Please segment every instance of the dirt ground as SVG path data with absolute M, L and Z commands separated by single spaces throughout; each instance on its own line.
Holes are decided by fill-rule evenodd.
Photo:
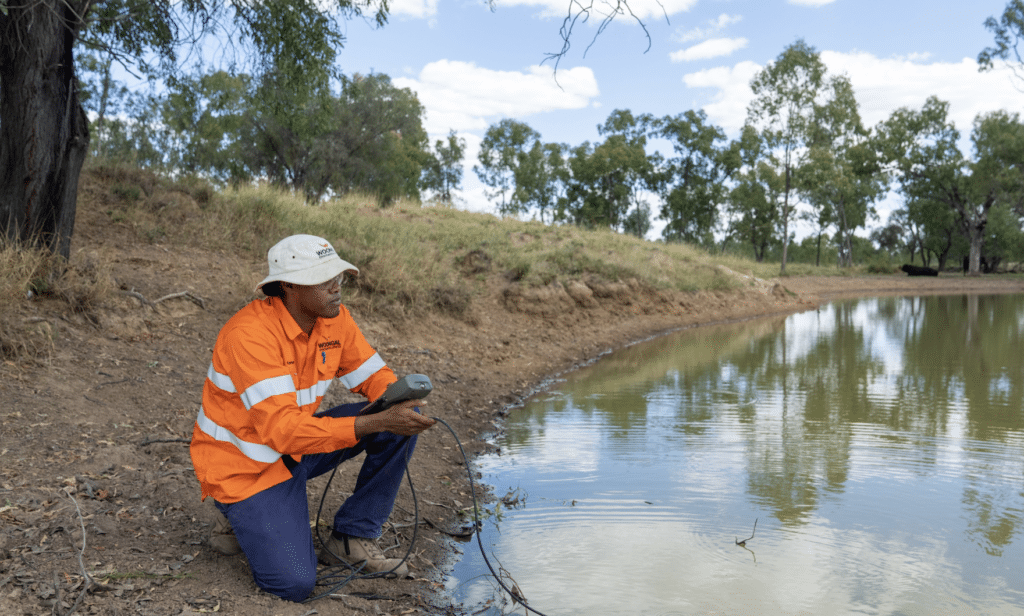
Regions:
M 119 288 L 115 301 L 74 313 L 65 302 L 43 298 L 26 299 L 11 318 L 44 334 L 50 345 L 41 361 L 3 363 L 0 376 L 0 614 L 187 615 L 216 612 L 254 616 L 461 614 L 469 612 L 438 593 L 451 534 L 466 533 L 470 503 L 466 470 L 453 438 L 439 426 L 422 435 L 410 467 L 419 502 L 419 527 L 408 580 L 355 581 L 326 598 L 307 604 L 291 604 L 257 590 L 243 556 L 224 557 L 204 546 L 208 524 L 186 446 L 195 419 L 212 345 L 220 326 L 248 300 L 253 283 L 262 277 L 266 264 L 228 254 L 150 243 L 117 231 L 100 212 L 80 212 L 74 240 L 75 258 L 110 263 Z M 744 291 L 666 294 L 644 291 L 634 282 L 525 290 L 494 273 L 489 296 L 475 299 L 468 318 L 458 320 L 439 315 L 423 320 L 369 313 L 357 292 L 346 301 L 369 340 L 397 374 L 424 373 L 435 385 L 425 411 L 451 423 L 471 455 L 487 450 L 486 436 L 501 429 L 502 419 L 551 378 L 614 348 L 682 327 L 806 310 L 835 298 L 884 294 L 1024 292 L 1020 277 L 942 275 L 937 278 L 879 277 L 794 278 L 747 282 Z M 400 542 L 404 554 L 414 521 L 409 489 L 403 487 L 384 543 Z M 329 491 L 325 508 L 328 520 L 351 486 L 359 465 L 357 459 L 342 466 Z M 322 477 L 309 485 L 310 506 L 314 516 L 327 480 Z M 335 386 L 324 404 L 352 400 Z

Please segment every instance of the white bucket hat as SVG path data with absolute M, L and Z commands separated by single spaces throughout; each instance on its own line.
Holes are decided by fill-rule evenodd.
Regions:
M 260 290 L 265 284 L 275 281 L 279 281 L 302 285 L 317 285 L 330 280 L 347 271 L 358 274 L 358 268 L 339 257 L 330 243 L 324 239 L 316 236 L 300 234 L 286 237 L 268 250 L 269 275 L 257 285 L 256 290 Z

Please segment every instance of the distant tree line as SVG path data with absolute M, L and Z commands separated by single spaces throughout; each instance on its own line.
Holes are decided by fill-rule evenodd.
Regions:
M 865 243 L 854 234 L 876 216 L 875 203 L 894 188 L 905 203 L 873 237 L 878 249 L 945 269 L 951 255 L 968 255 L 970 272 L 980 272 L 981 258 L 1024 260 L 1024 127 L 1018 114 L 1001 111 L 978 115 L 971 134 L 974 150 L 970 157 L 959 150 L 960 133 L 948 118 L 948 104 L 932 96 L 920 110 L 901 108 L 873 129 L 863 126 L 853 88 L 847 76 L 829 74 L 817 50 L 798 40 L 755 76 L 751 84 L 754 95 L 740 136 L 732 142 L 698 110 L 660 118 L 616 109 L 597 130 L 603 141 L 575 146 L 543 142 L 540 135 L 523 121 L 505 119 L 488 128 L 474 169 L 500 213 L 643 235 L 651 228 L 652 205 L 664 222 L 663 239 L 720 248 L 739 242 L 758 262 L 773 254 L 785 274 L 793 226 L 799 217 L 817 229 L 812 241 L 815 262 L 820 264 L 823 242 L 831 247 L 839 266 L 853 266 L 855 249 Z M 672 154 L 665 157 L 652 143 L 671 144 Z M 800 252 L 805 259 L 810 247 L 805 239 Z
M 747 121 L 738 138 L 732 141 L 699 110 L 661 117 L 615 109 L 597 130 L 601 140 L 574 145 L 547 142 L 525 122 L 507 118 L 488 127 L 473 169 L 500 214 L 646 236 L 656 213 L 665 223 L 661 239 L 723 250 L 730 246 L 758 260 L 779 259 L 784 274 L 796 220 L 802 219 L 817 231 L 798 248 L 801 259 L 821 263 L 824 250 L 842 267 L 869 252 L 856 233 L 877 217 L 874 204 L 892 188 L 903 197 L 903 204 L 871 238 L 877 250 L 943 269 L 952 257 L 968 256 L 969 271 L 980 272 L 983 265 L 1024 258 L 1024 168 L 1024 125 L 1017 114 L 1001 111 L 977 116 L 971 136 L 975 149 L 970 157 L 959 151 L 960 133 L 948 118 L 949 104 L 931 97 L 920 110 L 901 108 L 874 128 L 863 127 L 853 87 L 846 75 L 830 75 L 815 48 L 797 40 L 754 77 Z M 336 75 L 318 88 L 298 88 L 286 70 L 269 70 L 258 77 L 219 71 L 177 77 L 161 94 L 133 93 L 110 79 L 110 59 L 83 53 L 88 80 L 83 81 L 82 102 L 92 118 L 92 154 L 233 183 L 263 178 L 302 193 L 311 201 L 357 190 L 377 196 L 383 206 L 400 197 L 451 202 L 461 183 L 465 143 L 454 131 L 431 146 L 422 125 L 423 108 L 412 90 L 395 87 L 387 75 Z

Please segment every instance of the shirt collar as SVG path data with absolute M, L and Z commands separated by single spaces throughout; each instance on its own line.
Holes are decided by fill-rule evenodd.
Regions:
M 278 297 L 270 297 L 270 303 L 274 310 L 277 317 L 283 325 L 285 333 L 289 339 L 294 340 L 305 333 L 297 323 L 285 306 L 283 300 Z M 319 326 L 319 322 L 314 328 L 314 333 Z

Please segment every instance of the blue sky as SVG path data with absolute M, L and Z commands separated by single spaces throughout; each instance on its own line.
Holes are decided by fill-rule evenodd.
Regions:
M 460 195 L 465 210 L 492 211 L 472 168 L 486 127 L 508 117 L 523 121 L 541 133 L 543 141 L 574 144 L 601 139 L 595 130 L 615 108 L 663 116 L 700 108 L 733 139 L 739 133 L 750 97 L 749 83 L 754 74 L 800 37 L 820 52 L 831 73 L 846 73 L 853 82 L 865 124 L 872 126 L 901 106 L 919 108 L 930 94 L 951 102 L 951 114 L 969 149 L 967 138 L 975 114 L 996 109 L 1021 110 L 1024 93 L 1016 89 L 1006 68 L 979 74 L 975 58 L 994 38 L 982 24 L 987 17 L 1002 15 L 1006 0 L 676 0 L 632 2 L 631 6 L 645 22 L 651 41 L 635 21 L 619 16 L 583 55 L 601 18 L 596 14 L 587 24 L 577 24 L 569 53 L 560 63 L 556 81 L 545 55 L 560 48 L 559 31 L 569 0 L 499 0 L 491 11 L 485 1 L 394 0 L 389 24 L 377 30 L 361 20 L 348 22 L 346 46 L 338 60 L 344 73 L 384 72 L 398 85 L 415 90 L 426 109 L 425 124 L 433 142 L 454 128 L 467 142 L 466 170 Z M 879 205 L 882 221 L 898 201 L 891 197 Z

